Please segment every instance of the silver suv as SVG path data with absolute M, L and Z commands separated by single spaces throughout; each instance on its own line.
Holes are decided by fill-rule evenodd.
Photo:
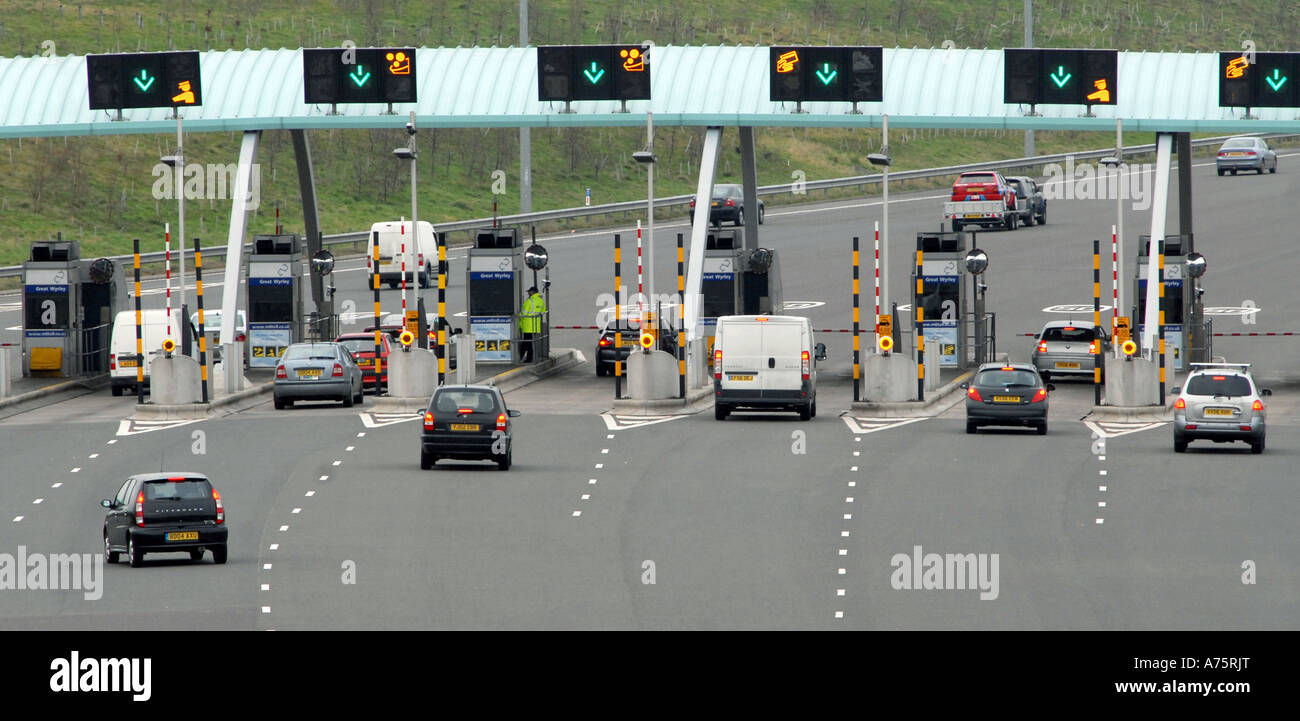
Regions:
M 1092 380 L 1097 357 L 1094 344 L 1100 335 L 1100 354 L 1102 358 L 1110 349 L 1110 340 L 1105 328 L 1096 329 L 1091 321 L 1070 321 L 1048 321 L 1039 334 L 1035 335 L 1036 344 L 1030 359 L 1045 383 L 1053 377 L 1073 376 Z
M 1265 445 L 1265 425 L 1266 411 L 1261 397 L 1273 394 L 1267 389 L 1258 389 L 1249 371 L 1250 364 L 1216 363 L 1191 363 L 1192 369 L 1181 388 L 1176 387 L 1172 390 L 1179 394 L 1174 405 L 1174 448 L 1177 453 L 1185 452 L 1191 440 L 1211 440 L 1217 443 L 1239 441 L 1249 442 L 1253 454 L 1263 453 Z

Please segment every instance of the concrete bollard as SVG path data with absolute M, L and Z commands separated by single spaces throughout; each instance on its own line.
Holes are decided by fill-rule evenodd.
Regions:
M 916 362 L 907 354 L 896 353 L 884 354 L 873 353 L 865 355 L 862 371 L 862 384 L 863 402 L 890 403 L 916 400 L 917 370 Z
M 155 405 L 174 405 L 196 403 L 201 400 L 200 373 L 200 365 L 196 359 L 182 355 L 175 355 L 169 359 L 160 353 L 150 361 L 150 398 Z
M 1105 392 L 1104 404 L 1108 406 L 1130 407 L 1145 406 L 1157 406 L 1159 402 L 1159 369 L 1158 362 L 1135 357 L 1132 361 L 1107 359 L 1106 367 Z
M 676 357 L 664 351 L 643 352 L 637 348 L 629 352 L 627 360 L 627 388 L 628 398 L 636 400 L 658 400 L 678 397 L 678 369 Z
M 388 357 L 388 395 L 395 398 L 431 398 L 437 382 L 437 357 L 432 351 L 415 348 L 410 350 L 394 350 Z
M 14 371 L 21 369 L 21 361 L 17 353 L 19 346 L 0 346 L 0 398 L 8 398 L 12 393 L 12 386 Z

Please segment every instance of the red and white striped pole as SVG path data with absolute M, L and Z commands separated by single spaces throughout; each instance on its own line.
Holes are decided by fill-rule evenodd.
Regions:
M 646 320 L 644 312 L 644 299 L 642 277 L 642 233 L 640 219 L 637 222 L 637 267 L 638 289 L 638 319 L 643 328 Z
M 1112 225 L 1112 264 L 1113 288 L 1112 338 L 1117 325 L 1119 300 L 1118 299 L 1119 280 L 1118 279 L 1118 262 L 1117 231 L 1116 226 Z M 1115 345 L 1116 358 L 1119 358 L 1119 348 Z
M 172 334 L 171 325 L 171 311 L 170 258 L 170 234 L 169 223 L 165 223 L 165 270 L 166 322 L 166 335 L 170 338 Z
M 879 338 L 880 296 L 880 246 L 879 221 L 875 221 L 874 257 L 875 309 L 873 324 L 875 341 L 874 352 L 880 353 Z
M 406 318 L 407 305 L 406 294 L 406 244 L 403 242 L 400 247 L 401 265 L 401 325 L 405 328 L 407 323 Z

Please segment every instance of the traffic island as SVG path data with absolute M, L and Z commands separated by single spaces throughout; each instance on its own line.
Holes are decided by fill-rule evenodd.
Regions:
M 973 371 L 964 371 L 944 383 L 934 390 L 927 390 L 923 401 L 916 400 L 915 376 L 911 378 L 912 388 L 911 399 L 903 401 L 860 401 L 852 403 L 850 413 L 863 413 L 874 417 L 889 418 L 928 417 L 936 415 L 950 407 L 962 397 L 958 392 L 961 384 L 973 376 Z M 912 363 L 913 373 L 916 366 Z M 958 368 L 949 372 L 958 372 Z
M 164 404 L 152 402 L 137 404 L 132 417 L 137 420 L 190 420 L 207 418 L 218 413 L 232 410 L 231 406 L 240 405 L 249 400 L 273 390 L 274 381 L 265 381 L 234 393 L 214 397 L 208 404 L 200 403 Z
M 553 349 L 547 358 L 537 363 L 516 367 L 477 381 L 481 384 L 495 385 L 504 394 L 551 376 L 556 375 L 586 362 L 585 356 L 577 348 Z M 427 408 L 436 382 L 436 358 L 428 393 L 417 396 L 405 396 L 389 395 L 376 397 L 373 401 L 373 410 L 385 412 L 422 412 Z M 390 391 L 394 391 L 392 371 L 395 366 L 390 365 Z M 390 360 L 399 354 L 392 354 Z

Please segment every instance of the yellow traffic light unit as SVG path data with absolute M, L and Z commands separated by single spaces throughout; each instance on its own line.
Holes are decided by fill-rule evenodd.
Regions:
M 174 351 L 176 345 L 174 340 L 170 338 L 165 338 L 162 344 L 162 349 L 169 358 Z

